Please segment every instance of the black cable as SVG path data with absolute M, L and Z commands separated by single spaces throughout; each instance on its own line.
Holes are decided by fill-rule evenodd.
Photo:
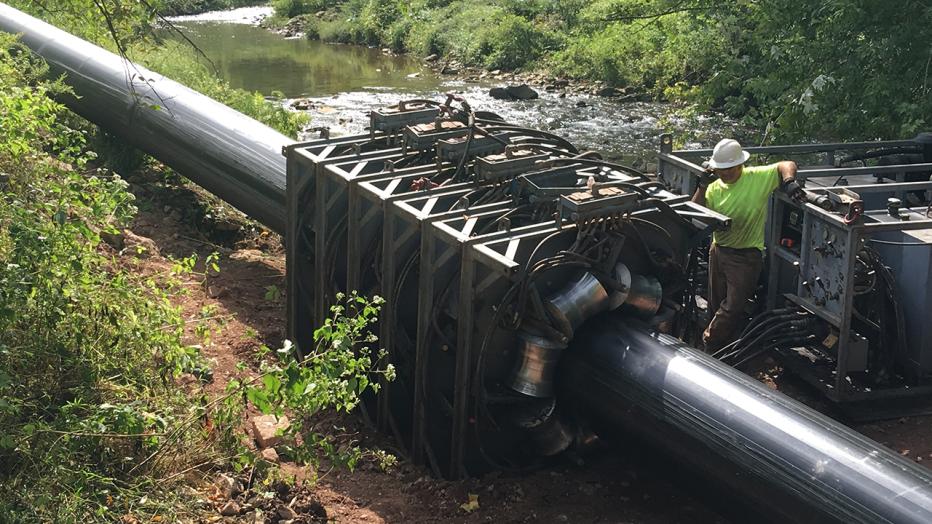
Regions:
M 720 357 L 721 361 L 726 362 L 732 358 L 736 358 L 749 349 L 772 336 L 782 330 L 792 329 L 792 321 L 785 321 L 774 325 L 765 330 L 754 338 L 743 342 L 735 346 L 733 350 L 729 353 Z
M 551 133 L 535 129 L 509 125 L 503 125 L 499 122 L 490 122 L 482 121 L 477 119 L 477 122 L 487 124 L 486 131 L 513 131 L 520 132 L 528 136 L 545 138 L 556 143 L 561 147 L 565 148 L 575 155 L 580 151 L 571 143 L 562 137 Z
M 796 334 L 794 335 L 789 335 L 772 340 L 756 351 L 747 356 L 743 359 L 733 364 L 733 367 L 738 368 L 757 357 L 784 344 L 791 343 L 802 343 L 811 336 L 807 334 Z
M 727 351 L 733 349 L 739 345 L 743 345 L 743 342 L 749 339 L 752 335 L 756 337 L 758 333 L 771 327 L 776 323 L 777 324 L 792 320 L 799 316 L 797 308 L 784 308 L 786 309 L 773 310 L 764 313 L 752 320 L 738 338 L 712 354 L 712 357 L 719 358 Z M 774 313 L 779 311 L 785 311 L 782 313 Z

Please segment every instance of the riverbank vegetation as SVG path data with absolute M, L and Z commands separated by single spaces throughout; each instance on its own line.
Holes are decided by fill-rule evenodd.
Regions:
M 272 0 L 278 17 L 303 16 L 309 37 L 326 41 L 376 45 L 425 57 L 434 54 L 469 65 L 493 69 L 543 69 L 559 75 L 596 80 L 646 91 L 659 99 L 684 101 L 723 111 L 761 129 L 767 140 L 906 138 L 932 126 L 932 5 L 910 1 L 897 6 L 881 1 L 774 0 L 766 2 L 716 2 L 709 0 L 394 0 Z
M 208 488 L 217 472 L 249 472 L 250 482 L 268 491 L 284 478 L 270 462 L 260 461 L 244 430 L 246 413 L 290 414 L 294 420 L 279 451 L 298 463 L 316 462 L 320 456 L 352 467 L 364 453 L 354 442 L 335 442 L 304 422 L 321 410 L 352 411 L 364 392 L 378 388 L 367 378 L 392 369 L 378 369 L 378 350 L 358 352 L 379 304 L 356 296 L 317 333 L 319 348 L 299 366 L 292 350 L 270 351 L 254 333 L 254 356 L 227 369 L 236 379 L 214 381 L 214 363 L 201 352 L 234 315 L 220 315 L 215 304 L 191 311 L 190 295 L 208 296 L 207 284 L 223 270 L 223 258 L 215 252 L 162 257 L 152 240 L 138 236 L 128 229 L 138 211 L 158 204 L 136 200 L 127 180 L 138 186 L 154 179 L 160 187 L 183 183 L 169 168 L 115 141 L 57 101 L 69 91 L 64 80 L 49 75 L 48 66 L 10 35 L 0 33 L 0 390 L 0 522 L 157 522 L 202 521 L 218 513 Z M 151 13 L 134 1 L 102 18 L 84 16 L 106 4 L 75 2 L 59 12 L 35 11 L 71 31 L 129 56 L 294 136 L 306 120 L 255 94 L 232 89 L 181 47 L 161 47 L 149 36 Z M 389 465 L 392 457 L 378 453 L 373 460 Z M 17 7 L 29 10 L 41 7 L 31 2 L 19 2 Z
M 201 13 L 209 11 L 215 11 L 232 9 L 242 7 L 266 4 L 265 0 L 163 0 L 159 5 L 159 13 L 165 16 L 172 16 Z

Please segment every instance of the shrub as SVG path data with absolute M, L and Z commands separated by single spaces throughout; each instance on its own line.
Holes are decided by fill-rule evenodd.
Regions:
M 90 169 L 88 162 L 95 156 L 86 150 L 83 135 L 64 125 L 66 110 L 49 97 L 63 88 L 40 80 L 42 70 L 23 58 L 30 56 L 5 36 L 0 38 L 0 112 L 5 118 L 0 130 L 0 172 L 6 175 L 0 191 L 0 521 L 77 521 L 105 515 L 112 508 L 126 508 L 151 479 L 132 476 L 127 472 L 160 444 L 160 434 L 175 420 L 186 417 L 188 400 L 162 378 L 179 369 L 181 355 L 196 358 L 196 351 L 181 342 L 183 322 L 160 288 L 118 268 L 99 249 L 102 234 L 113 233 L 132 216 L 135 207 L 124 182 L 107 171 Z M 165 494 L 152 487 L 153 504 Z M 133 499 L 116 499 L 131 492 Z
M 272 5 L 276 15 L 287 18 L 292 18 L 304 14 L 313 14 L 328 8 L 332 3 L 325 0 L 273 0 Z
M 547 45 L 552 40 L 548 35 L 520 16 L 512 15 L 506 15 L 479 35 L 479 39 L 483 44 L 482 54 L 473 58 L 470 62 L 479 63 L 491 69 L 515 69 L 526 65 L 538 59 Z

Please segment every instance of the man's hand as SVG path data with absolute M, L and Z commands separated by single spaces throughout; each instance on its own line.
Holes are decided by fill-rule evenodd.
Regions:
M 702 172 L 697 175 L 699 183 L 699 187 L 708 187 L 711 183 L 715 181 L 717 177 L 713 173 L 712 169 L 707 168 Z
M 804 203 L 806 195 L 803 188 L 794 177 L 783 181 L 782 184 L 782 189 L 786 195 L 798 203 Z

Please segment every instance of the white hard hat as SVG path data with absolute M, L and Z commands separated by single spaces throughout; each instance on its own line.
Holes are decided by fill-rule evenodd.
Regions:
M 743 150 L 741 146 L 736 140 L 730 139 L 722 139 L 715 147 L 711 158 L 708 163 L 709 167 L 716 169 L 725 169 L 743 164 L 749 159 L 750 154 Z

